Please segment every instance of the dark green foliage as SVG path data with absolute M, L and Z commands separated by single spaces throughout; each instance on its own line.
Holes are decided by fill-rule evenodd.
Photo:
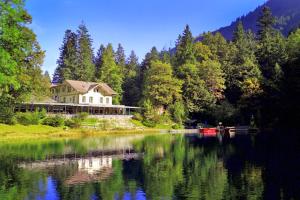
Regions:
M 186 25 L 182 35 L 179 35 L 176 46 L 176 50 L 175 59 L 176 64 L 174 65 L 179 66 L 188 63 L 194 63 L 195 59 L 194 55 L 193 44 L 194 40 L 190 29 L 189 25 Z
M 96 77 L 96 80 L 101 81 L 108 84 L 112 89 L 118 93 L 113 99 L 113 103 L 118 105 L 121 101 L 122 96 L 123 92 L 122 86 L 123 82 L 123 78 L 122 69 L 116 64 L 115 60 L 115 56 L 113 48 L 111 44 L 108 44 L 104 51 L 102 55 L 102 62 L 101 69 L 99 75 L 99 77 Z
M 149 99 L 155 107 L 159 108 L 160 107 L 166 107 L 172 104 L 176 100 L 181 98 L 181 88 L 182 82 L 174 77 L 172 68 L 170 64 L 163 63 L 159 61 L 154 61 L 150 63 L 150 67 L 147 71 L 145 75 L 144 88 L 143 92 L 143 96 Z
M 124 49 L 121 44 L 118 44 L 118 46 L 117 50 L 115 54 L 115 61 L 118 66 L 123 70 L 121 71 L 124 71 L 126 62 L 126 58 L 125 54 Z
M 239 21 L 242 21 L 245 27 L 245 30 L 250 30 L 256 33 L 258 29 L 257 25 L 257 21 L 261 15 L 262 10 L 266 7 L 270 8 L 270 9 L 275 17 L 275 26 L 284 36 L 288 36 L 291 31 L 295 30 L 299 27 L 300 15 L 300 5 L 298 0 L 285 0 L 283 4 L 282 0 L 269 0 L 261 6 L 257 7 L 254 11 L 252 11 L 246 15 L 238 18 L 228 26 L 219 29 L 214 32 L 219 32 L 228 40 L 232 40 L 234 31 Z
M 95 71 L 95 67 L 93 62 L 94 58 L 92 46 L 92 40 L 88 32 L 87 27 L 83 24 L 81 24 L 78 29 L 77 35 L 78 39 L 78 68 L 75 70 L 79 73 L 74 73 L 78 76 L 76 80 L 88 81 L 92 81 L 94 78 Z
M 58 116 L 49 116 L 44 119 L 43 118 L 42 124 L 45 125 L 56 127 L 60 127 L 64 125 L 64 118 L 61 118 L 63 117 L 56 115 Z
M 58 83 L 60 83 L 67 79 L 75 80 L 79 79 L 79 74 L 80 74 L 79 70 L 78 55 L 78 47 L 77 42 L 78 38 L 76 34 L 70 30 L 66 30 L 62 45 L 60 49 L 60 56 L 58 60 L 57 61 L 57 65 L 58 65 L 55 71 L 53 79 L 53 82 Z
M 102 44 L 101 43 L 99 50 L 97 51 L 97 55 L 96 55 L 94 63 L 95 63 L 95 78 L 99 77 L 100 75 L 101 68 L 102 64 L 102 57 L 103 53 L 105 50 L 105 46 Z
M 139 86 L 139 71 L 140 73 L 138 59 L 134 51 L 131 51 L 131 53 L 128 59 L 124 69 L 123 71 L 124 75 L 123 91 L 124 91 L 122 102 L 123 104 L 128 105 L 137 105 L 141 97 L 141 92 Z
M 172 105 L 171 105 L 169 109 L 171 114 L 173 117 L 173 121 L 179 125 L 182 125 L 186 119 L 187 116 L 186 109 L 183 102 L 177 101 Z
M 17 122 L 18 123 L 24 125 L 36 125 L 40 124 L 41 121 L 46 118 L 46 110 L 44 109 L 40 110 L 42 111 L 29 112 L 21 113 L 16 113 L 15 117 Z

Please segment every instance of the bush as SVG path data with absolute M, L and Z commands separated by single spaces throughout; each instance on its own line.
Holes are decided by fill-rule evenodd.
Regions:
M 38 125 L 40 121 L 40 115 L 38 111 L 32 113 L 31 112 L 21 113 L 17 113 L 16 115 L 16 119 L 18 123 L 26 126 L 29 125 Z
M 43 120 L 42 124 L 45 125 L 56 127 L 60 127 L 64 125 L 64 118 L 63 118 L 59 116 L 52 116 L 50 117 L 51 116 L 47 117 Z
M 185 127 L 183 125 L 179 124 L 174 124 L 173 126 L 172 124 L 172 129 L 183 129 Z
M 0 112 L 0 123 L 2 123 L 10 125 L 15 125 L 17 122 L 17 118 L 16 120 L 15 113 L 13 112 L 8 111 L 10 110 L 6 110 L 9 112 Z M 2 109 L 1 111 L 3 111 Z
M 74 118 L 78 118 L 79 120 L 84 121 L 89 115 L 89 114 L 85 112 L 80 112 L 82 113 L 78 113 Z
M 74 118 L 70 119 L 65 120 L 65 123 L 64 121 L 65 126 L 67 126 L 71 128 L 80 128 L 81 124 L 82 124 L 81 120 L 80 120 L 77 118 Z
M 132 119 L 140 121 L 144 120 L 143 119 L 143 115 L 142 117 L 141 113 L 136 113 L 138 112 L 134 113 Z
M 156 126 L 156 122 L 155 121 L 147 120 L 148 119 L 142 121 L 143 125 L 147 127 L 154 128 Z

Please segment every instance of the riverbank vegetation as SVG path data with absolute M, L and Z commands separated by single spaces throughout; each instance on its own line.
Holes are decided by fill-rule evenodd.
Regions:
M 78 26 L 78 31 L 66 30 L 52 82 L 58 83 L 67 79 L 106 82 L 119 94 L 113 100 L 115 104 L 123 104 L 143 107 L 143 111 L 135 116 L 144 126 L 152 127 L 170 125 L 174 128 L 182 127 L 187 119 L 196 119 L 203 123 L 216 124 L 219 120 L 228 125 L 239 124 L 249 124 L 252 118 L 259 127 L 273 127 L 281 122 L 295 125 L 295 119 L 299 119 L 299 92 L 300 29 L 292 31 L 286 39 L 275 27 L 276 21 L 269 8 L 265 7 L 258 21 L 258 32 L 254 33 L 248 30 L 244 30 L 242 22 L 238 23 L 232 41 L 228 41 L 219 33 L 203 33 L 197 41 L 193 35 L 188 24 L 178 38 L 175 48 L 165 49 L 159 51 L 154 46 L 140 64 L 133 50 L 127 59 L 121 43 L 115 52 L 111 43 L 107 45 L 99 44 L 99 48 L 95 56 L 92 47 L 92 40 L 88 30 L 84 23 Z M 34 98 L 41 98 L 48 95 L 48 88 L 50 84 L 50 79 L 47 73 L 43 74 L 41 68 L 45 52 L 41 48 L 36 40 L 36 36 L 28 26 L 32 21 L 31 17 L 24 8 L 24 0 L 0 1 L 0 31 L 0 123 L 14 123 L 14 104 Z M 57 123 L 54 119 L 49 118 L 43 121 L 49 125 Z M 76 120 L 69 121 L 69 126 L 76 126 Z M 27 114 L 17 116 L 20 122 Z

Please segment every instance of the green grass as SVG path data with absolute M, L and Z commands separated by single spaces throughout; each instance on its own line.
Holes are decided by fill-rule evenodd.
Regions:
M 140 130 L 142 129 L 122 130 L 104 130 L 82 129 L 68 129 L 61 127 L 53 127 L 42 125 L 31 125 L 27 126 L 16 124 L 18 125 L 10 125 L 0 124 L 0 142 L 21 142 L 33 140 L 52 140 L 72 138 L 79 138 L 89 136 L 100 136 L 117 135 L 136 134 L 155 133 L 159 133 L 159 129 L 146 129 Z
M 140 127 L 145 127 L 142 122 L 137 120 L 131 119 L 130 122 L 131 120 L 131 124 L 132 122 L 135 126 Z

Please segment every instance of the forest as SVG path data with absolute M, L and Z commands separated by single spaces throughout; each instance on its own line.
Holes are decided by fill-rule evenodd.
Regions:
M 143 108 L 141 113 L 136 113 L 135 118 L 143 122 L 147 126 L 153 126 L 160 123 L 174 122 L 179 128 L 189 119 L 195 119 L 203 123 L 215 124 L 220 121 L 227 125 L 244 124 L 266 128 L 273 128 L 281 124 L 288 124 L 295 127 L 300 116 L 299 112 L 300 92 L 300 29 L 294 30 L 286 37 L 282 35 L 280 31 L 275 28 L 277 22 L 268 7 L 264 7 L 257 22 L 257 33 L 244 29 L 242 21 L 239 22 L 234 31 L 232 40 L 227 40 L 219 33 L 203 33 L 200 41 L 195 39 L 188 24 L 178 38 L 175 48 L 159 50 L 153 46 L 140 63 L 134 51 L 127 57 L 124 52 L 124 48 L 120 43 L 115 51 L 111 43 L 106 45 L 101 44 L 94 55 L 93 41 L 85 24 L 81 23 L 76 31 L 66 30 L 61 47 L 56 69 L 52 80 L 47 72 L 43 73 L 42 68 L 45 53 L 40 46 L 33 31 L 28 26 L 32 21 L 32 17 L 26 11 L 22 0 L 12 1 L 0 1 L 0 122 L 9 123 L 14 114 L 14 105 L 32 98 L 39 99 L 49 95 L 49 89 L 51 82 L 58 83 L 68 79 L 88 81 L 104 82 L 111 86 L 118 94 L 114 99 L 114 104 L 123 104 L 133 106 L 139 106 Z

